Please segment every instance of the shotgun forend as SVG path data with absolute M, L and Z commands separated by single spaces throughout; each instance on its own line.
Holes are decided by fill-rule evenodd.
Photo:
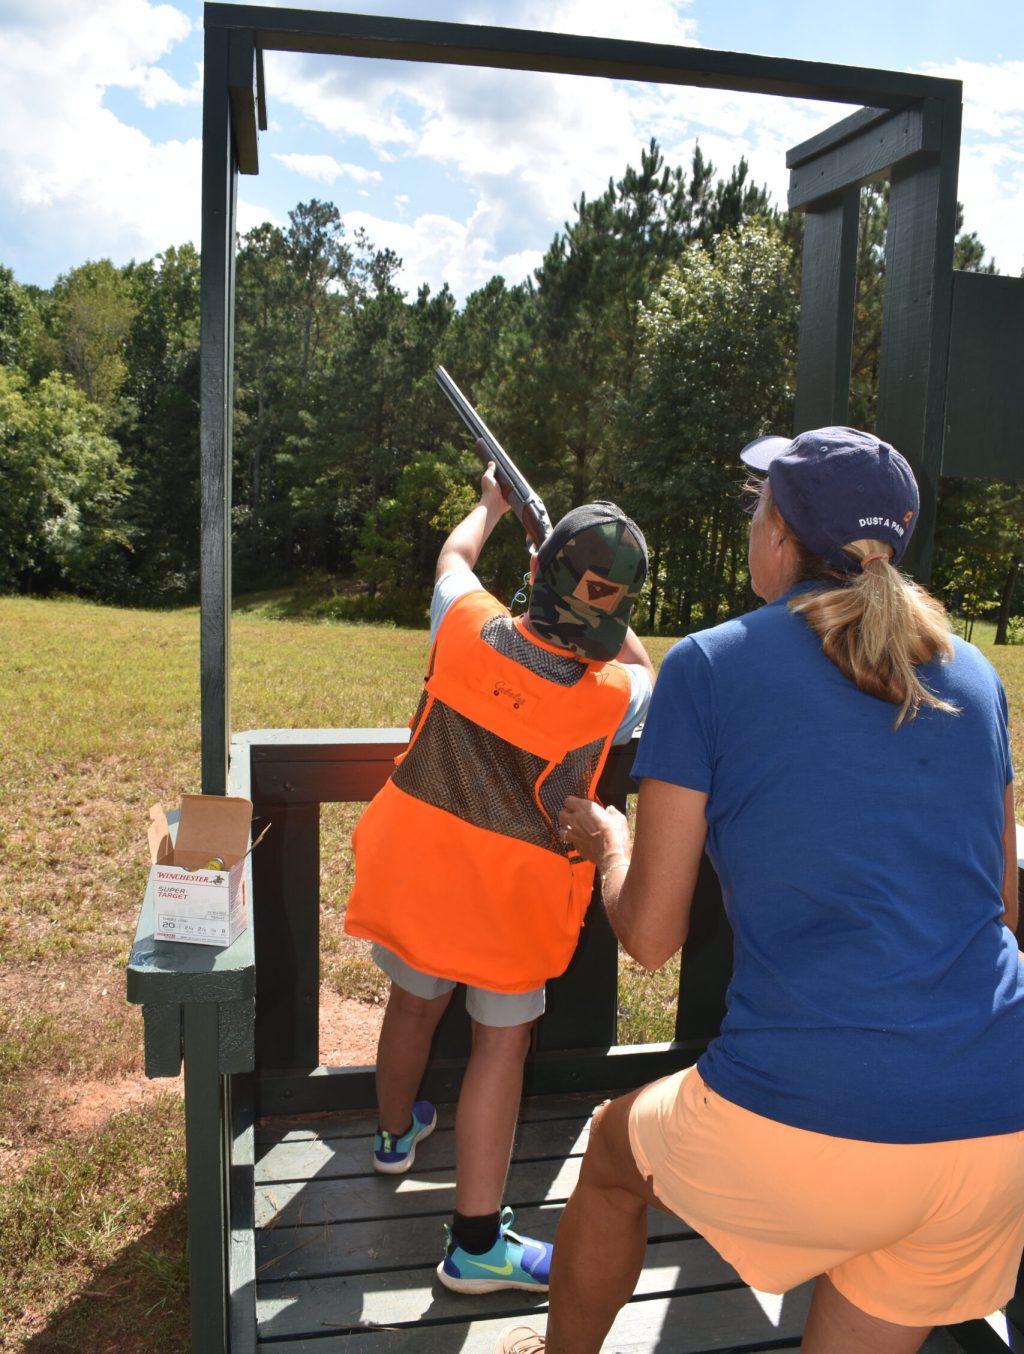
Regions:
M 495 475 L 512 509 L 521 522 L 534 550 L 538 549 L 551 530 L 551 524 L 544 504 L 469 402 L 458 388 L 443 366 L 435 368 L 436 381 L 474 440 L 475 448 L 485 464 L 490 461 L 495 462 Z

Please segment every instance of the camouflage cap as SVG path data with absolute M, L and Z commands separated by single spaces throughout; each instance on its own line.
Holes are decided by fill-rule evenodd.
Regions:
M 528 611 L 530 625 L 541 639 L 591 661 L 609 661 L 620 652 L 628 627 L 631 608 L 646 579 L 648 564 L 647 545 L 637 525 L 612 502 L 598 501 L 571 510 L 555 526 L 538 551 L 538 567 L 531 593 Z

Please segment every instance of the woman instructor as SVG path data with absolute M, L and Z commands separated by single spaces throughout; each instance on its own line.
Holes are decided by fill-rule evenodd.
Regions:
M 546 1340 L 523 1328 L 501 1337 L 499 1351 L 595 1354 L 635 1284 L 644 1256 L 648 1202 L 678 1215 L 703 1234 L 753 1287 L 778 1293 L 817 1278 L 802 1347 L 806 1354 L 913 1354 L 933 1326 L 988 1314 L 1011 1296 L 1024 1239 L 1024 971 L 1013 932 L 1017 918 L 1016 844 L 1006 700 L 997 675 L 976 649 L 952 636 L 941 605 L 898 570 L 920 503 L 911 467 L 891 446 L 855 429 L 829 428 L 749 444 L 741 459 L 766 475 L 759 488 L 748 547 L 752 585 L 766 607 L 680 641 L 664 659 L 633 771 L 640 783 L 635 845 L 622 815 L 580 798 L 568 801 L 560 819 L 568 839 L 600 868 L 605 908 L 624 948 L 654 970 L 685 943 L 694 881 L 705 844 L 717 871 L 736 946 L 723 1029 L 695 1066 L 610 1103 L 597 1113 L 581 1176 L 556 1235 Z

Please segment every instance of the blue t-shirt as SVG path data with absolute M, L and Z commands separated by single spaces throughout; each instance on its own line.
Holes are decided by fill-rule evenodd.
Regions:
M 625 714 L 612 740 L 615 745 L 627 743 L 644 717 L 651 697 L 652 683 L 648 671 L 639 664 L 622 663 L 630 679 L 630 696 Z M 458 570 L 444 574 L 437 580 L 432 597 L 430 611 L 430 636 L 432 644 L 442 620 L 453 603 L 466 593 L 480 589 L 483 585 L 471 570 Z
M 680 641 L 663 661 L 633 773 L 707 792 L 708 852 L 718 873 L 736 943 L 723 1030 L 699 1061 L 700 1074 L 724 1098 L 780 1122 L 841 1137 L 888 1142 L 940 1141 L 1024 1129 L 1024 968 L 1013 935 L 1002 923 L 1004 789 L 1012 776 L 1005 695 L 992 667 L 975 648 L 956 639 L 954 660 L 918 669 L 928 687 L 960 708 L 956 716 L 923 706 L 917 718 L 893 729 L 898 707 L 861 692 L 824 654 L 808 624 L 785 605 L 792 592 L 767 607 Z

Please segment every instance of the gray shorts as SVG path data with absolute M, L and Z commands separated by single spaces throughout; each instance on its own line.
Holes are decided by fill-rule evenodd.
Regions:
M 531 1022 L 543 1014 L 545 1006 L 545 986 L 522 993 L 502 993 L 466 984 L 466 1009 L 470 1017 L 479 1024 L 494 1027 L 510 1027 Z M 425 1000 L 431 1000 L 452 991 L 457 983 L 424 973 L 408 964 L 388 948 L 375 942 L 372 945 L 372 956 L 376 964 L 393 982 L 410 994 Z

